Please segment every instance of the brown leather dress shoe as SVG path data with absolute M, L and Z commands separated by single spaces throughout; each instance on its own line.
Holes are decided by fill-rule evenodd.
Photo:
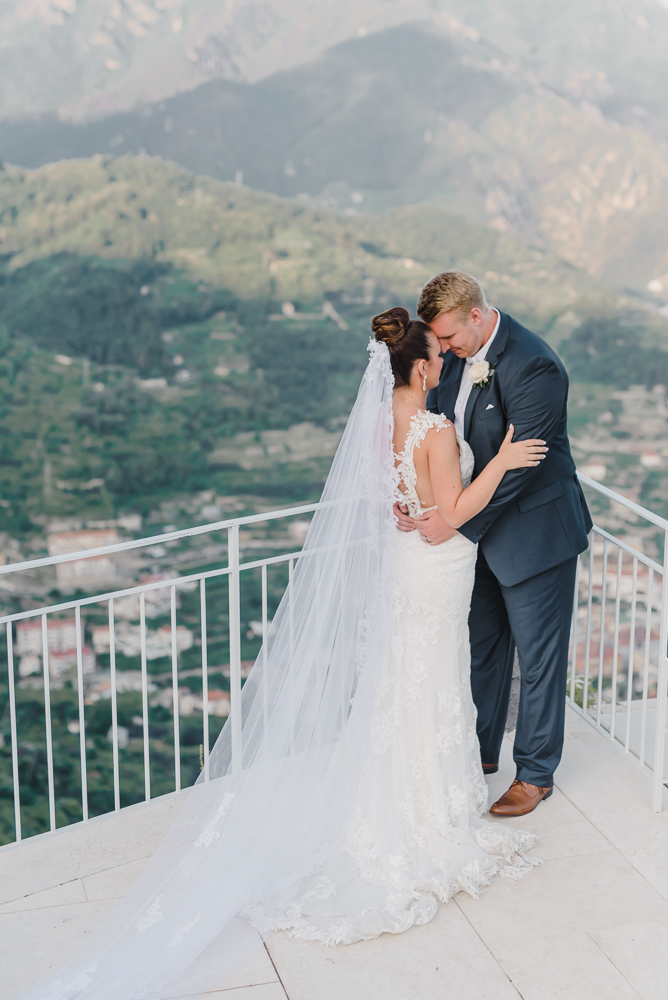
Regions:
M 489 775 L 494 774 L 498 772 L 498 764 L 490 764 L 482 763 L 482 767 L 484 775 Z
M 547 798 L 553 793 L 553 788 L 541 787 L 516 779 L 506 793 L 496 802 L 491 807 L 489 811 L 496 815 L 506 817 L 515 817 L 524 815 L 533 811 L 542 800 Z

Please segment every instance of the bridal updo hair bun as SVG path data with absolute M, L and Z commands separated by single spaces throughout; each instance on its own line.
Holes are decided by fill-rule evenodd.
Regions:
M 410 384 L 413 367 L 418 360 L 429 360 L 430 352 L 429 336 L 431 332 L 428 326 L 420 320 L 411 320 L 408 311 L 402 307 L 394 307 L 374 317 L 371 322 L 372 330 L 377 341 L 386 343 L 389 349 L 391 365 L 395 381 L 395 387 L 407 386 Z
M 405 335 L 410 323 L 410 315 L 404 307 L 394 307 L 374 317 L 371 322 L 373 332 L 376 340 L 387 343 L 388 347 L 396 345 Z

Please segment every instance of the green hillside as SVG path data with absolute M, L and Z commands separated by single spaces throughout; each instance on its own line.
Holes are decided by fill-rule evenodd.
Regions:
M 168 265 L 145 258 L 133 261 L 110 261 L 61 253 L 0 275 L 0 492 L 0 528 L 16 538 L 42 529 L 43 517 L 75 516 L 108 518 L 125 509 L 147 514 L 167 496 L 214 488 L 224 495 L 244 490 L 270 497 L 318 495 L 328 463 L 316 453 L 272 469 L 239 468 L 244 452 L 234 448 L 234 435 L 282 431 L 303 422 L 326 428 L 350 408 L 364 362 L 367 327 L 348 308 L 349 326 L 342 331 L 327 317 L 301 325 L 268 319 L 281 305 L 268 299 L 241 300 L 231 293 L 195 285 Z
M 343 216 L 189 174 L 159 160 L 128 157 L 59 163 L 30 172 L 7 166 L 0 174 L 0 225 L 5 253 L 0 270 L 0 529 L 16 538 L 43 533 L 44 520 L 55 516 L 108 517 L 126 509 L 146 513 L 172 495 L 204 490 L 298 500 L 317 496 L 365 363 L 370 317 L 394 301 L 413 307 L 422 283 L 437 270 L 459 266 L 480 275 L 492 300 L 559 346 L 576 379 L 623 387 L 637 381 L 650 385 L 665 378 L 665 322 L 640 298 L 616 296 L 561 260 L 437 209 L 405 208 L 378 216 Z M 629 365 L 628 333 L 635 340 L 635 365 Z
M 361 291 L 370 282 L 394 294 L 415 298 L 421 286 L 433 273 L 456 264 L 484 276 L 493 295 L 500 295 L 544 330 L 580 301 L 595 302 L 607 294 L 586 276 L 554 256 L 533 249 L 503 233 L 473 226 L 454 214 L 430 207 L 403 208 L 380 216 L 346 216 L 201 177 L 158 159 L 130 156 L 61 162 L 30 171 L 6 165 L 0 173 L 0 248 L 12 254 L 11 269 L 64 250 L 112 259 L 133 259 L 145 254 L 160 262 L 169 261 L 192 277 L 230 290 L 244 299 L 266 294 L 281 298 L 317 299 L 329 291 Z

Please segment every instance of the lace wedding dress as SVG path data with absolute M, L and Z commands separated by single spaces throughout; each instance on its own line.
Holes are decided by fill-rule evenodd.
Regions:
M 391 639 L 388 655 L 377 679 L 371 736 L 353 816 L 323 870 L 305 880 L 302 891 L 278 926 L 295 936 L 332 945 L 373 938 L 384 932 L 398 933 L 434 918 L 439 905 L 461 889 L 476 897 L 494 874 L 518 878 L 538 861 L 524 854 L 536 841 L 532 835 L 480 819 L 488 804 L 476 731 L 476 711 L 471 697 L 468 619 L 478 547 L 460 534 L 437 547 L 426 544 L 417 531 L 397 534 L 388 561 L 391 578 Z M 395 458 L 406 502 L 413 517 L 425 513 L 416 490 L 417 478 L 413 456 L 430 428 L 440 429 L 450 424 L 445 417 L 422 411 L 413 417 L 404 450 Z M 470 485 L 474 464 L 472 451 L 465 441 L 458 439 L 463 486 Z
M 413 514 L 421 513 L 412 454 L 430 427 L 443 427 L 443 418 L 424 413 L 415 419 L 402 456 L 393 456 L 393 378 L 387 345 L 370 341 L 370 359 L 303 548 L 259 656 L 195 786 L 182 794 L 183 807 L 133 888 L 64 967 L 21 992 L 19 1000 L 170 1000 L 211 990 L 278 928 L 288 928 L 297 936 L 335 944 L 402 930 L 433 918 L 439 902 L 462 888 L 475 896 L 495 873 L 519 877 L 533 862 L 524 855 L 534 838 L 480 818 L 487 805 L 469 684 L 468 614 L 477 548 L 461 535 L 436 548 L 425 544 L 417 533 L 398 533 L 392 512 L 401 480 Z M 468 483 L 474 465 L 469 447 L 460 441 L 463 479 Z

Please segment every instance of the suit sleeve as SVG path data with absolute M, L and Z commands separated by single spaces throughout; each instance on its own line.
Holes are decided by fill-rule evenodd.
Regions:
M 428 392 L 426 400 L 426 409 L 430 412 L 437 414 L 439 413 L 438 404 L 438 386 Z
M 560 426 L 568 387 L 567 378 L 551 358 L 543 356 L 538 356 L 530 359 L 513 379 L 505 398 L 507 425 L 513 424 L 515 429 L 513 440 L 542 439 L 550 446 Z M 539 471 L 539 467 L 512 470 L 507 472 L 490 502 L 480 513 L 460 527 L 459 531 L 472 540 L 477 541 L 509 504 L 525 491 L 529 480 Z

